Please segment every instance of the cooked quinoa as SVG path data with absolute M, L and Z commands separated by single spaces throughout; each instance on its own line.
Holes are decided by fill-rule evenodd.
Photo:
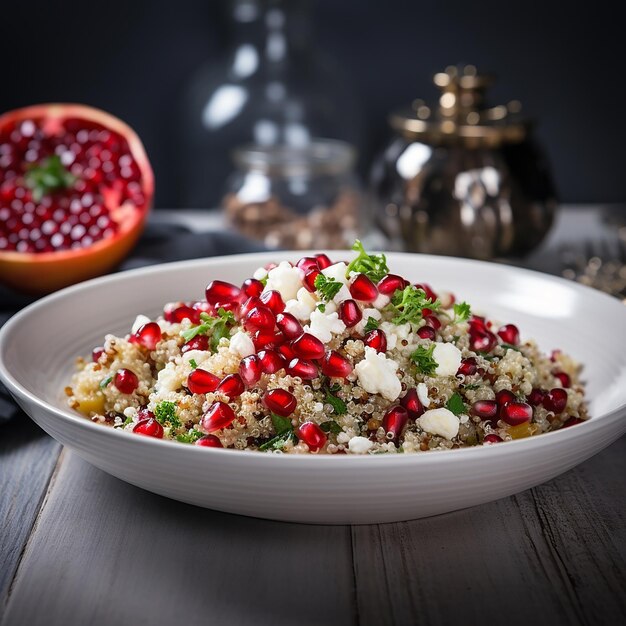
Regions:
M 89 360 L 78 359 L 78 370 L 66 390 L 70 406 L 96 422 L 120 430 L 190 444 L 276 453 L 379 454 L 409 453 L 490 444 L 541 434 L 588 419 L 579 364 L 558 349 L 544 355 L 532 339 L 522 338 L 514 324 L 502 325 L 480 315 L 448 292 L 435 293 L 428 284 L 413 284 L 389 271 L 384 255 L 369 255 L 357 240 L 353 249 L 358 253 L 350 264 L 331 262 L 325 254 L 304 258 L 295 265 L 285 262 L 259 269 L 239 287 L 215 279 L 207 286 L 206 298 L 193 303 L 169 303 L 155 321 L 140 314 L 124 338 L 108 334 Z

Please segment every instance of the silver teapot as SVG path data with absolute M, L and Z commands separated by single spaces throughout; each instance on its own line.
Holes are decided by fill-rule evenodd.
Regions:
M 434 83 L 441 91 L 437 107 L 416 99 L 409 110 L 393 113 L 389 121 L 396 135 L 372 168 L 371 180 L 375 222 L 390 239 L 393 247 L 412 251 L 487 259 L 504 256 L 520 256 L 536 248 L 551 227 L 557 207 L 555 190 L 544 153 L 533 139 L 531 122 L 520 115 L 521 105 L 516 101 L 498 106 L 487 106 L 485 99 L 486 88 L 493 83 L 493 76 L 478 74 L 474 66 L 450 67 L 434 76 Z

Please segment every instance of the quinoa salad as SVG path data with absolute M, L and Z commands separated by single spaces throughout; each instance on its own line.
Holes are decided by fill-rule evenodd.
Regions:
M 352 261 L 333 262 L 325 253 L 303 258 L 294 264 L 284 261 L 259 268 L 239 286 L 216 279 L 209 283 L 201 301 L 168 303 L 156 320 L 139 314 L 125 336 L 106 335 L 89 359 L 78 358 L 78 370 L 65 390 L 70 406 L 96 423 L 137 435 L 172 440 L 187 445 L 227 448 L 279 454 L 398 454 L 496 444 L 568 427 L 589 418 L 578 363 L 558 349 L 543 354 L 532 339 L 521 337 L 518 328 L 505 320 L 495 322 L 451 293 L 392 274 L 384 254 L 369 254 L 357 240 Z

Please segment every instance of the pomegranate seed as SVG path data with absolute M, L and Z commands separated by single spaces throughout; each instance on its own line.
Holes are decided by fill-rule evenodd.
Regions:
M 157 322 L 150 322 L 143 325 L 131 336 L 130 340 L 132 343 L 136 343 L 144 347 L 149 350 L 154 350 L 161 339 L 161 330 Z
M 571 379 L 569 375 L 564 372 L 560 371 L 556 372 L 553 372 L 553 376 L 559 380 L 563 388 L 569 388 L 571 385 Z
M 490 352 L 497 346 L 497 339 L 494 334 L 487 330 L 479 330 L 474 327 L 470 327 L 470 345 L 471 349 L 477 352 Z
M 244 326 L 248 331 L 265 330 L 272 330 L 275 325 L 275 317 L 272 311 L 268 307 L 261 305 L 251 308 L 246 316 L 244 322 Z
M 141 435 L 154 437 L 157 438 L 162 438 L 164 434 L 164 430 L 157 420 L 153 418 L 147 418 L 139 421 L 133 428 L 133 432 Z
M 426 315 L 428 316 L 424 316 L 424 320 L 427 325 L 431 327 L 435 330 L 438 330 L 441 326 L 441 322 L 437 316 L 433 315 Z
M 204 301 L 197 301 L 192 304 L 192 309 L 200 313 L 205 313 L 211 315 L 213 312 L 213 308 L 208 302 Z
M 353 371 L 353 367 L 350 361 L 346 357 L 335 351 L 330 351 L 324 355 L 321 368 L 324 375 L 337 378 L 345 378 Z
M 139 410 L 137 414 L 138 421 L 140 421 L 144 419 L 155 419 L 155 417 L 154 413 L 145 407 Z
M 263 291 L 264 287 L 263 283 L 257 279 L 251 278 L 247 278 L 243 283 L 241 289 L 244 295 L 248 297 L 253 297 L 251 296 L 259 297 Z
M 264 291 L 260 297 L 261 301 L 266 306 L 271 310 L 274 315 L 277 315 L 283 312 L 285 307 L 285 304 L 281 295 L 278 291 L 274 290 L 267 290 L 269 291 Z
M 296 267 L 300 269 L 305 274 L 309 269 L 314 268 L 319 268 L 318 262 L 316 258 L 312 257 L 303 257 L 296 263 Z
M 286 362 L 289 362 L 295 358 L 296 358 L 295 352 L 293 350 L 290 344 L 286 343 L 277 346 L 276 349 L 285 359 Z
M 485 322 L 485 318 L 477 315 L 472 315 L 468 322 L 471 328 L 477 330 L 484 331 L 488 330 Z
M 461 360 L 461 364 L 457 372 L 457 375 L 470 376 L 477 372 L 477 360 L 473 357 L 469 357 Z
M 350 328 L 362 320 L 362 311 L 354 299 L 348 299 L 341 302 L 339 309 L 339 317 L 346 327 Z
M 304 380 L 312 380 L 318 377 L 319 373 L 318 368 L 313 362 L 304 359 L 294 358 L 288 364 L 286 368 L 286 374 L 293 376 L 297 376 Z
M 244 319 L 253 308 L 260 306 L 264 306 L 259 297 L 255 296 L 251 296 L 239 307 L 239 318 Z
M 99 359 L 102 354 L 104 354 L 104 347 L 97 347 L 93 349 L 92 354 L 92 361 L 97 363 Z
M 319 267 L 323 270 L 332 265 L 334 264 L 326 254 L 315 254 L 315 258 Z
M 518 328 L 512 324 L 508 324 L 501 327 L 497 332 L 498 336 L 506 343 L 514 346 L 518 345 L 520 340 L 520 336 Z
M 194 445 L 205 447 L 210 447 L 223 448 L 223 445 L 218 437 L 214 435 L 209 434 L 202 437 L 195 441 Z
M 258 357 L 261 363 L 262 371 L 268 374 L 272 374 L 284 368 L 286 363 L 284 357 L 278 352 L 274 350 L 263 350 L 258 353 Z
M 538 388 L 533 388 L 527 399 L 528 403 L 532 406 L 538 406 L 542 404 L 545 396 L 545 392 Z
M 410 283 L 400 276 L 392 274 L 389 274 L 382 278 L 377 287 L 380 293 L 390 296 L 394 294 L 396 290 L 401 290 L 408 286 Z
M 545 394 L 543 401 L 543 405 L 545 409 L 556 414 L 563 412 L 567 404 L 568 396 L 564 388 L 554 388 Z
M 443 309 L 448 309 L 452 308 L 456 300 L 455 295 L 449 292 L 439 292 L 439 298 L 440 302 Z
M 247 387 L 253 387 L 259 380 L 263 371 L 261 362 L 258 356 L 253 354 L 242 359 L 239 366 L 239 375 Z
M 551 362 L 555 362 L 562 353 L 563 352 L 559 349 L 556 349 L 552 350 L 550 357 Z
M 308 421 L 300 425 L 296 432 L 297 435 L 300 440 L 307 444 L 311 452 L 316 452 L 324 446 L 327 441 L 327 436 L 316 423 Z
M 245 385 L 240 374 L 236 373 L 225 376 L 218 386 L 216 391 L 225 395 L 231 399 L 233 399 L 241 395 L 245 390 Z
M 378 290 L 374 284 L 368 276 L 364 274 L 359 274 L 350 281 L 349 290 L 352 296 L 357 300 L 365 302 L 373 302 L 378 296 Z
M 564 422 L 562 427 L 564 428 L 579 424 L 584 422 L 585 420 L 579 419 L 581 418 L 570 417 L 569 419 Z
M 171 323 L 179 323 L 188 318 L 193 324 L 198 324 L 200 321 L 200 312 L 186 305 L 182 305 L 170 311 L 165 313 L 165 319 Z
M 276 324 L 278 328 L 284 335 L 288 339 L 294 339 L 300 336 L 303 332 L 302 324 L 290 313 L 279 313 L 276 318 Z
M 501 437 L 493 433 L 490 433 L 485 436 L 483 440 L 484 445 L 485 444 L 493 444 L 498 443 L 503 441 Z
M 430 302 L 435 302 L 437 299 L 437 295 L 428 284 L 424 283 L 419 283 L 421 284 L 415 284 L 415 287 L 424 291 L 428 300 L 432 301 Z
M 236 416 L 234 411 L 226 402 L 217 401 L 212 404 L 207 412 L 203 417 L 201 421 L 201 426 L 203 430 L 209 433 L 219 430 L 228 426 L 235 420 Z
M 242 290 L 231 283 L 219 280 L 214 280 L 207 285 L 205 294 L 207 302 L 208 302 L 214 306 L 218 303 L 222 304 L 236 301 L 240 299 L 242 295 Z
M 273 389 L 266 392 L 263 398 L 264 405 L 271 411 L 282 417 L 287 417 L 292 414 L 296 407 L 297 403 L 295 396 L 287 390 L 281 389 Z
M 386 335 L 383 330 L 378 329 L 374 329 L 366 334 L 364 339 L 364 343 L 367 347 L 374 348 L 377 352 L 381 353 L 385 353 L 387 349 L 387 342 Z
M 258 350 L 279 348 L 277 347 L 284 343 L 285 338 L 281 331 L 265 330 L 260 330 L 255 332 L 252 338 L 256 349 Z
M 501 414 L 500 416 L 504 421 L 510 425 L 515 426 L 531 420 L 533 415 L 533 410 L 531 406 L 524 402 L 514 401 L 504 405 L 501 410 Z
M 420 338 L 424 339 L 428 339 L 434 341 L 436 336 L 436 330 L 431 326 L 424 326 L 417 329 L 417 334 Z
M 181 352 L 184 353 L 191 350 L 209 351 L 209 338 L 205 335 L 198 335 L 184 344 L 181 348 Z
M 215 391 L 220 383 L 219 377 L 208 371 L 198 368 L 190 373 L 187 379 L 187 388 L 194 394 L 205 394 Z
M 130 394 L 136 390 L 139 384 L 139 380 L 135 373 L 125 368 L 121 368 L 116 373 L 114 377 L 114 385 L 121 393 Z
M 384 416 L 382 421 L 382 425 L 386 433 L 391 433 L 393 436 L 392 441 L 396 444 L 408 421 L 409 416 L 407 410 L 402 406 L 394 406 L 387 411 Z
M 316 291 L 315 282 L 316 278 L 322 273 L 318 268 L 311 268 L 305 272 L 303 280 L 304 287 L 310 292 Z
M 505 389 L 497 392 L 496 395 L 496 401 L 499 407 L 501 408 L 507 404 L 516 400 L 516 396 L 510 391 Z
M 497 423 L 497 418 L 499 410 L 498 402 L 495 401 L 487 400 L 482 400 L 474 403 L 470 410 L 470 415 L 478 417 L 482 420 L 488 421 L 493 424 Z
M 293 341 L 291 345 L 294 352 L 298 357 L 306 359 L 318 359 L 323 357 L 325 353 L 324 345 L 318 338 L 308 333 L 304 333 L 299 337 Z
M 400 404 L 406 409 L 408 416 L 412 419 L 416 419 L 422 415 L 424 411 L 424 407 L 419 399 L 416 388 L 410 388 L 400 400 Z

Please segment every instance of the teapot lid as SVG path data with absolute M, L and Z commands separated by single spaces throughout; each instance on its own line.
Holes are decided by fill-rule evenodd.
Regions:
M 496 81 L 492 74 L 479 74 L 473 64 L 464 66 L 449 66 L 445 70 L 434 75 L 433 82 L 441 90 L 437 106 L 430 106 L 420 99 L 414 101 L 410 109 L 401 110 L 390 114 L 389 123 L 394 129 L 413 139 L 418 139 L 431 144 L 458 142 L 471 146 L 487 145 L 492 146 L 504 143 L 518 143 L 526 137 L 529 126 L 529 121 L 521 116 L 521 102 L 514 100 L 505 105 L 489 106 L 486 102 L 486 90 Z

